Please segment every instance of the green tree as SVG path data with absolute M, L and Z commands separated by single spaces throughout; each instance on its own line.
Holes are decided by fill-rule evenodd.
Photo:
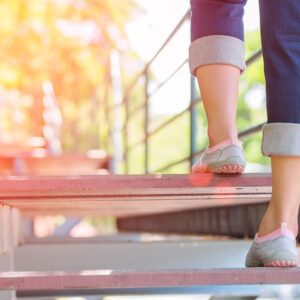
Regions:
M 120 43 L 126 37 L 123 28 L 125 23 L 136 11 L 136 4 L 130 0 L 70 0 L 66 1 L 52 0 L 16 0 L 14 1 L 0 1 L 0 84 L 5 89 L 17 90 L 25 95 L 30 95 L 34 98 L 31 111 L 25 113 L 31 114 L 27 121 L 34 125 L 28 127 L 27 136 L 41 134 L 42 111 L 42 84 L 46 79 L 52 82 L 64 120 L 62 141 L 65 150 L 85 151 L 91 147 L 99 146 L 98 138 L 99 132 L 99 119 L 101 107 L 101 98 L 105 94 L 103 90 L 107 84 L 106 79 L 109 72 L 109 55 L 112 48 L 118 48 Z

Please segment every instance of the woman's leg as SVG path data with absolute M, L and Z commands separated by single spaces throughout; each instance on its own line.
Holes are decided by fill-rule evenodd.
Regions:
M 271 157 L 272 173 L 272 197 L 257 234 L 250 248 L 246 258 L 246 266 L 296 266 L 298 253 L 295 242 L 295 236 L 298 232 L 298 217 L 300 198 L 300 83 L 300 39 L 299 35 L 300 23 L 300 8 L 298 2 L 294 0 L 260 0 L 261 30 L 266 82 L 268 123 L 263 127 L 262 154 Z
M 237 138 L 236 117 L 239 83 L 240 71 L 241 70 L 234 66 L 222 64 L 214 64 L 197 67 L 196 74 L 208 123 L 209 148 L 225 140 L 232 138 Z
M 244 33 L 242 17 L 243 17 L 245 1 L 241 0 L 230 1 L 226 0 L 221 1 L 197 0 L 191 0 L 191 35 L 192 43 L 190 49 L 190 65 L 191 73 L 197 77 L 208 122 L 208 128 L 209 146 L 211 147 L 227 139 L 237 137 L 237 131 L 235 122 L 237 105 L 240 72 L 245 69 L 244 46 Z
M 300 194 L 300 190 L 299 186 L 300 180 L 300 157 L 278 156 L 271 155 L 272 175 L 272 186 L 273 188 L 271 201 L 262 221 L 260 226 L 258 236 L 264 236 L 279 228 L 281 223 L 283 222 L 287 223 L 287 227 L 294 233 L 295 237 L 298 232 L 298 217 Z
M 189 60 L 191 74 L 197 77 L 204 106 L 208 122 L 208 127 L 209 147 L 218 146 L 225 142 L 225 146 L 235 144 L 235 149 L 227 149 L 222 157 L 223 161 L 216 160 L 214 157 L 201 157 L 200 162 L 193 167 L 193 172 L 203 172 L 207 170 L 207 164 L 210 163 L 210 167 L 214 166 L 214 172 L 242 172 L 245 166 L 245 157 L 241 145 L 237 146 L 238 142 L 237 138 L 236 115 L 240 74 L 245 68 L 245 49 L 243 41 L 244 37 L 243 21 L 242 20 L 246 0 L 191 0 L 191 38 L 192 42 L 190 47 Z M 234 157 L 239 157 L 235 161 Z
M 300 83 L 300 38 L 299 34 L 300 28 L 300 7 L 298 2 L 294 0 L 260 0 L 261 28 L 266 81 L 268 122 L 263 129 L 262 153 L 266 156 L 271 156 L 272 174 L 272 197 L 269 206 L 260 226 L 259 231 L 260 236 L 265 235 L 273 231 L 279 227 L 281 222 L 285 222 L 296 235 L 298 231 L 298 215 L 300 200 Z

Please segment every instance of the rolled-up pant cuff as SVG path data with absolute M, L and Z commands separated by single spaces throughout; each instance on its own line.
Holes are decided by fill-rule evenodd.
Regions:
M 219 35 L 212 35 L 199 38 L 193 41 L 189 48 L 189 63 L 190 71 L 193 76 L 196 76 L 195 72 L 198 67 L 203 65 L 212 64 L 227 64 L 235 66 L 243 72 L 246 68 L 245 61 L 245 46 L 243 41 L 237 38 L 231 36 Z
M 263 138 L 262 137 L 261 151 L 264 156 L 272 156 L 270 155 L 279 156 L 300 156 L 300 124 L 292 123 L 268 123 L 263 126 L 262 130 Z

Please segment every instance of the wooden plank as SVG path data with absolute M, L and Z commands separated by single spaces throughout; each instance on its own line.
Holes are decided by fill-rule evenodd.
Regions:
M 240 204 L 268 202 L 270 198 L 271 192 L 271 178 L 269 174 L 218 175 L 210 174 L 196 174 L 192 175 L 108 175 L 92 176 L 50 177 L 32 177 L 28 178 L 18 177 L 4 177 L 0 179 L 0 203 L 4 203 L 21 209 L 26 215 L 66 213 L 75 216 L 91 214 L 96 215 L 108 215 L 125 216 L 183 210 L 204 207 L 224 206 Z
M 88 157 L 84 155 L 62 155 L 58 156 L 32 157 L 24 157 L 24 162 L 25 174 L 42 175 L 47 175 L 45 176 L 54 175 L 76 175 L 80 174 L 82 175 L 86 174 L 90 174 L 92 170 L 95 170 L 103 168 L 107 168 L 108 164 L 108 156 L 106 155 L 100 158 L 94 158 Z
M 138 271 L 128 271 L 122 270 L 118 271 L 104 270 L 82 271 L 71 273 L 61 271 L 57 272 L 4 272 L 0 273 L 0 289 L 9 290 L 50 290 L 73 289 L 113 288 L 131 288 L 154 287 L 169 287 L 207 285 L 233 285 L 256 284 L 300 284 L 300 268 L 250 268 L 248 269 L 226 269 L 196 270 L 160 270 Z
M 270 174 L 250 174 L 232 175 L 228 174 L 224 175 L 204 174 L 193 174 L 189 175 L 110 175 L 88 176 L 74 176 L 66 177 L 62 176 L 48 177 L 0 177 L 0 197 L 12 197 L 41 196 L 49 195 L 74 196 L 76 194 L 80 196 L 95 195 L 121 195 L 173 195 L 222 194 L 220 193 L 229 194 L 270 193 L 271 189 L 271 178 Z
M 0 154 L 0 174 L 5 175 L 22 174 L 40 176 L 45 175 L 49 176 L 58 175 L 78 175 L 93 174 L 93 170 L 106 169 L 108 168 L 109 157 L 104 153 L 97 157 L 89 157 L 85 155 L 67 154 L 66 155 L 54 156 L 45 155 L 36 157 L 31 153 L 24 154 L 20 153 L 19 155 L 9 155 Z M 18 170 L 16 170 L 16 166 L 18 166 Z
M 150 201 L 151 197 L 147 197 L 131 199 L 125 199 L 121 201 L 102 199 L 91 201 L 87 199 L 77 199 L 73 200 L 60 198 L 60 201 L 44 201 L 40 200 L 40 202 L 34 201 L 19 202 L 15 201 L 4 201 L 4 203 L 9 203 L 20 208 L 24 217 L 31 217 L 38 214 L 41 215 L 55 215 L 59 213 L 68 216 L 109 216 L 126 217 L 149 214 L 156 214 L 166 212 L 177 212 L 185 210 L 200 208 L 222 206 L 228 206 L 251 203 L 263 203 L 269 201 L 270 197 L 235 197 L 235 199 L 224 199 L 212 198 L 208 200 L 202 200 L 201 196 L 197 197 L 193 195 L 193 200 L 187 199 L 189 197 L 184 197 L 178 198 L 172 196 L 164 199 L 160 197 L 155 199 L 156 200 L 160 199 L 162 201 Z
M 63 245 L 59 241 L 55 244 L 37 245 L 24 245 L 15 250 L 16 262 L 16 271 L 52 271 L 63 270 L 69 272 L 78 272 L 81 270 L 100 270 L 104 269 L 117 270 L 138 270 L 143 271 L 148 269 L 165 270 L 192 269 L 215 268 L 239 268 L 243 267 L 246 253 L 252 242 L 243 240 L 235 241 L 220 241 L 215 240 L 211 241 L 202 241 L 198 238 L 197 242 L 193 236 L 188 242 L 187 237 L 183 240 L 168 240 L 169 235 L 164 238 L 167 240 L 158 240 L 149 242 L 146 235 L 143 242 L 125 242 L 127 241 L 101 243 L 84 241 L 79 244 Z M 110 289 L 102 294 L 106 295 L 112 291 Z M 226 291 L 233 291 L 232 286 Z M 74 264 L 74 257 L 76 257 L 76 264 Z M 127 289 L 122 292 L 129 293 Z M 141 294 L 145 294 L 140 290 Z M 154 240 L 156 235 L 153 235 Z

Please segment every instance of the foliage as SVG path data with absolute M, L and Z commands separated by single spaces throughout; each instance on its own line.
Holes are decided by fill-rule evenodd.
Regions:
M 28 130 L 23 134 L 23 138 L 33 135 L 42 135 L 42 83 L 48 79 L 53 85 L 56 97 L 64 119 L 62 139 L 64 150 L 85 151 L 92 147 L 99 147 L 99 116 L 102 103 L 100 98 L 105 96 L 104 89 L 109 71 L 109 55 L 112 48 L 124 47 L 124 41 L 125 33 L 123 29 L 124 23 L 135 13 L 135 3 L 131 0 L 34 0 L 16 0 L 12 1 L 0 1 L 0 84 L 6 90 L 17 90 L 19 94 L 33 97 L 31 116 L 28 111 L 22 113 L 27 114 L 26 123 L 35 123 L 35 131 L 23 121 L 22 126 Z M 13 119 L 6 118 L 6 122 L 14 122 Z M 16 126 L 11 125 L 5 125 L 5 129 Z M 23 101 L 20 96 L 16 102 Z M 10 130 L 10 134 L 14 135 L 15 131 Z M 18 109 L 16 104 L 12 109 Z

